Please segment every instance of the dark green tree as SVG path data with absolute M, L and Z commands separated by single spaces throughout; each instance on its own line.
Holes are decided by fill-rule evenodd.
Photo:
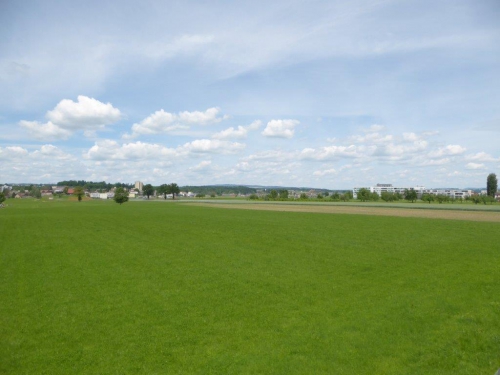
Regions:
M 30 195 L 35 198 L 40 199 L 41 197 L 41 192 L 39 188 L 35 186 L 32 186 L 30 190 Z
M 284 189 L 280 190 L 279 191 L 279 198 L 285 200 L 289 198 L 289 195 L 288 190 Z
M 306 193 L 301 193 L 300 195 L 300 199 L 302 200 L 306 200 L 308 199 L 308 195 L 307 197 Z
M 487 180 L 487 195 L 494 198 L 498 188 L 498 181 L 496 175 L 497 174 L 492 173 L 488 175 Z
M 115 202 L 120 204 L 127 202 L 129 198 L 128 197 L 128 192 L 122 187 L 118 187 L 117 189 L 116 187 L 114 198 Z
M 150 197 L 150 196 L 154 194 L 154 189 L 152 185 L 151 184 L 147 184 L 143 186 L 143 194 L 147 196 L 148 200 Z
M 178 185 L 176 183 L 172 183 L 168 185 L 169 187 L 169 194 L 172 194 L 172 198 L 175 199 L 175 195 L 180 193 L 180 189 Z
M 162 195 L 163 195 L 165 200 L 166 200 L 166 197 L 169 191 L 168 185 L 167 184 L 163 184 L 159 186 L 158 193 Z
M 412 202 L 412 203 L 417 200 L 418 196 L 417 197 L 417 192 L 413 189 L 405 189 L 405 199 Z
M 77 186 L 74 188 L 73 195 L 75 195 L 77 197 L 79 202 L 81 201 L 85 193 L 83 187 L 79 186 Z
M 434 196 L 431 194 L 423 194 L 421 200 L 422 198 L 422 201 L 429 203 L 429 204 L 434 201 Z
M 269 198 L 273 200 L 274 200 L 278 198 L 278 192 L 276 190 L 272 189 L 269 193 Z
M 369 189 L 365 188 L 360 188 L 357 194 L 357 199 L 362 201 L 363 202 L 365 201 L 370 200 L 370 195 L 371 193 Z
M 6 199 L 5 194 L 2 192 L 0 192 L 0 204 L 2 204 Z

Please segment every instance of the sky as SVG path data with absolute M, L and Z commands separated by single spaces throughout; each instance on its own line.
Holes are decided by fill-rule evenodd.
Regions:
M 288 186 L 342 189 L 388 183 L 402 187 L 485 187 L 488 173 L 500 174 L 500 4 L 497 0 L 249 1 L 7 1 L 0 1 L 0 183 L 52 183 L 69 179 L 130 183 L 138 180 L 155 185 L 174 182 L 183 185 L 235 184 Z

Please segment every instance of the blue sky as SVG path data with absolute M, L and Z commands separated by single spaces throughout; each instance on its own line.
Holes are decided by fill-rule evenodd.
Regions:
M 484 186 L 488 173 L 500 173 L 500 5 L 499 1 L 416 1 L 355 1 L 211 1 L 121 1 L 43 1 L 5 1 L 0 3 L 0 182 L 55 182 L 68 179 L 133 182 L 139 179 L 145 183 L 212 184 L 222 183 L 301 186 L 342 189 L 388 182 L 399 186 L 454 187 Z

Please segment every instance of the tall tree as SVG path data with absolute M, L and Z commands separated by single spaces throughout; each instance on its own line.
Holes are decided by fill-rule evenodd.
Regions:
M 168 193 L 169 189 L 167 184 L 161 184 L 158 190 L 158 194 L 159 194 L 163 195 L 165 200 Z
M 180 193 L 180 189 L 178 185 L 176 183 L 172 183 L 168 185 L 169 189 L 169 193 L 172 194 L 172 198 L 175 199 L 175 195 Z
M 370 200 L 370 190 L 366 188 L 360 188 L 358 191 L 357 195 L 357 199 L 362 201 L 363 202 L 369 200 Z
M 417 200 L 418 196 L 417 197 L 417 192 L 413 189 L 405 189 L 405 199 L 412 202 L 412 203 Z
M 124 203 L 128 201 L 128 194 L 123 187 L 118 187 L 117 189 L 116 187 L 114 198 L 115 202 L 120 204 Z
M 488 175 L 487 180 L 487 195 L 494 198 L 498 188 L 498 181 L 496 175 L 497 174 L 492 173 Z
M 0 204 L 2 204 L 6 199 L 6 198 L 3 192 L 0 192 Z
M 152 185 L 151 184 L 147 184 L 143 186 L 143 194 L 146 195 L 149 200 L 149 198 L 152 194 L 153 196 L 154 190 L 154 189 Z
M 83 199 L 81 198 L 85 195 L 83 187 L 79 186 L 77 186 L 74 188 L 73 195 L 75 195 L 77 197 L 79 202 Z

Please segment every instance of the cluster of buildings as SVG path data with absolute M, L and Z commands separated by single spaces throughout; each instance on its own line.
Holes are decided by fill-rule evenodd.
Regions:
M 374 192 L 380 195 L 384 192 L 391 193 L 397 193 L 404 197 L 405 190 L 415 190 L 419 199 L 425 194 L 436 195 L 443 195 L 455 199 L 464 199 L 476 194 L 476 192 L 472 190 L 452 189 L 427 189 L 423 186 L 403 187 L 396 187 L 391 184 L 376 184 L 378 185 L 367 187 L 357 187 L 353 188 L 353 196 L 356 200 L 359 190 L 363 188 L 368 190 L 373 193 Z M 480 193 L 486 195 L 486 189 Z

